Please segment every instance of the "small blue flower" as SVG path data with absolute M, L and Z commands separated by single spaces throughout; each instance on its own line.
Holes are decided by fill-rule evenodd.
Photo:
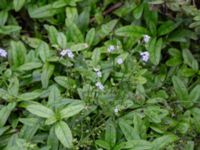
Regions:
M 95 84 L 98 89 L 103 90 L 104 90 L 104 87 L 101 82 L 98 82 Z
M 143 39 L 145 43 L 148 43 L 151 37 L 148 35 L 144 35 Z
M 62 50 L 60 53 L 61 56 L 66 56 L 66 54 L 69 58 L 73 58 L 74 56 L 73 52 L 69 49 L 65 49 L 67 50 Z
M 0 56 L 2 57 L 6 57 L 7 55 L 7 53 L 4 49 L 0 48 Z
M 107 50 L 109 53 L 113 52 L 115 49 L 114 45 L 110 45 Z
M 144 51 L 146 52 L 142 52 L 140 53 L 141 59 L 145 62 L 147 62 L 149 59 L 150 55 L 148 51 Z
M 118 58 L 117 60 L 117 64 L 121 65 L 122 63 L 123 65 L 123 59 L 122 58 Z

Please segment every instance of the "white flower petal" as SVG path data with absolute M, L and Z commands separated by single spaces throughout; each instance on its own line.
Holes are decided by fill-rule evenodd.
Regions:
M 96 73 L 97 77 L 102 77 L 102 75 L 101 71 L 97 71 Z
M 142 52 L 140 53 L 141 59 L 145 62 L 147 62 L 149 59 L 150 55 L 148 51 L 144 51 L 146 52 Z
M 115 46 L 114 45 L 110 45 L 107 50 L 109 53 L 113 52 L 115 50 Z
M 7 55 L 7 51 L 3 50 L 5 49 L 0 48 L 0 56 L 2 57 L 6 57 Z
M 120 64 L 118 65 L 123 64 L 123 59 L 122 58 L 118 58 L 117 60 L 117 64 Z
M 144 35 L 144 38 L 143 39 L 145 43 L 148 43 L 151 37 L 148 35 Z

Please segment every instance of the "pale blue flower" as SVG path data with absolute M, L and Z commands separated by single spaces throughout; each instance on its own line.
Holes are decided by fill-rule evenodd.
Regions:
M 148 35 L 144 35 L 143 39 L 145 43 L 148 43 L 151 37 Z
M 144 51 L 146 52 L 142 52 L 140 53 L 141 59 L 145 62 L 147 62 L 149 59 L 150 55 L 148 51 Z
M 7 57 L 7 53 L 4 49 L 0 48 L 0 56 L 3 57 Z
M 60 53 L 61 56 L 66 56 L 66 54 L 69 58 L 73 58 L 74 56 L 73 52 L 69 49 L 64 49 L 66 50 L 62 50 Z
M 115 50 L 115 46 L 114 45 L 110 45 L 107 50 L 109 53 L 113 52 Z
M 104 90 L 104 87 L 101 82 L 98 82 L 95 84 L 98 89 L 103 90 Z
M 117 64 L 121 65 L 122 63 L 123 65 L 123 59 L 122 58 L 118 58 L 117 60 Z

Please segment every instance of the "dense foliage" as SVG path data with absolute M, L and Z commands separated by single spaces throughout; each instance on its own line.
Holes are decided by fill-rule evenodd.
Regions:
M 200 148 L 199 140 L 200 128 L 200 78 L 199 63 L 200 57 L 199 48 L 200 18 L 199 1 L 190 0 L 87 0 L 0 0 L 0 150 L 73 150 L 78 149 L 93 150 L 97 149 L 114 150 L 191 150 Z

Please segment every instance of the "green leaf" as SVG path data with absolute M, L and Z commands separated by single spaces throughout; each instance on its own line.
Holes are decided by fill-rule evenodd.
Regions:
M 29 46 L 32 48 L 38 48 L 39 46 L 43 41 L 41 39 L 37 38 L 30 37 L 26 36 L 21 36 L 21 37 L 23 41 L 24 42 Z
M 55 133 L 60 142 L 62 143 L 64 147 L 71 148 L 73 144 L 72 141 L 72 134 L 70 129 L 66 123 L 62 121 L 61 121 L 57 123 L 55 127 Z
M 200 96 L 200 85 L 196 85 L 191 91 L 189 95 L 189 99 L 194 102 L 197 102 L 199 100 Z
M 23 6 L 25 4 L 26 0 L 14 0 L 13 3 L 15 11 L 19 11 Z
M 161 36 L 169 33 L 178 27 L 180 23 L 175 23 L 172 21 L 167 21 L 163 23 L 162 24 L 158 29 L 158 33 L 160 37 Z
M 65 34 L 61 32 L 58 32 L 57 35 L 57 42 L 61 49 L 66 49 L 67 47 L 67 40 Z
M 60 91 L 56 85 L 52 85 L 50 88 L 50 91 L 48 99 L 48 104 L 50 105 L 54 105 L 55 102 L 59 100 L 61 96 Z
M 95 28 L 91 28 L 87 33 L 86 36 L 85 41 L 88 45 L 92 45 L 95 38 Z
M 159 123 L 161 123 L 162 119 L 168 115 L 169 113 L 166 109 L 162 109 L 158 106 L 148 106 L 144 111 L 145 114 L 148 118 L 150 122 Z
M 193 116 L 191 120 L 192 125 L 196 132 L 199 133 L 200 133 L 200 116 L 199 118 L 200 114 L 200 109 L 198 108 L 192 108 L 190 111 L 192 116 Z
M 6 127 L 0 127 L 0 136 L 1 136 L 11 127 L 8 126 L 4 126 Z
M 133 122 L 134 126 L 134 132 L 138 135 L 139 135 L 141 139 L 142 139 L 146 137 L 147 128 L 144 121 L 142 119 L 138 114 L 134 114 Z
M 45 64 L 42 69 L 41 79 L 42 85 L 43 88 L 47 88 L 49 83 L 49 81 L 51 77 L 53 74 L 55 66 L 48 63 L 45 63 Z
M 16 25 L 8 25 L 4 26 L 0 26 L 0 34 L 7 35 L 12 34 L 10 33 L 16 32 L 21 30 L 21 27 Z
M 105 141 L 108 142 L 111 147 L 113 147 L 116 143 L 117 136 L 116 138 L 117 134 L 116 136 L 116 130 L 115 126 L 113 122 L 109 121 L 106 125 L 106 127 L 105 131 L 106 129 L 105 134 Z
M 76 43 L 83 42 L 84 42 L 83 34 L 82 34 L 80 30 L 75 23 L 74 23 L 68 19 L 66 19 L 66 26 L 68 30 L 67 29 L 68 37 L 67 35 L 68 39 L 69 39 L 74 42 Z
M 120 130 L 121 129 L 124 135 L 127 140 L 135 140 L 140 139 L 139 135 L 136 133 L 135 132 L 133 127 L 128 124 L 125 120 L 121 119 L 119 121 Z
M 110 144 L 106 141 L 101 140 L 97 140 L 96 139 L 95 144 L 107 150 L 110 150 L 112 148 L 108 145 Z
M 31 139 L 32 141 L 32 139 L 36 133 L 39 129 L 41 125 L 40 122 L 42 121 L 39 119 L 34 118 L 34 121 L 31 121 L 31 125 L 24 124 L 24 125 L 20 130 L 20 137 L 30 141 Z
M 4 10 L 0 11 L 0 26 L 4 26 L 7 21 L 8 15 L 8 11 Z
M 125 143 L 123 147 L 123 148 L 127 149 L 136 150 L 154 150 L 152 149 L 153 145 L 149 142 L 144 140 L 131 140 L 127 142 L 125 142 Z
M 192 68 L 197 71 L 199 67 L 198 64 L 197 60 L 195 59 L 191 52 L 187 49 L 184 49 L 182 50 L 183 54 L 182 52 L 183 55 L 184 63 L 191 67 Z
M 158 40 L 155 38 L 154 38 L 149 42 L 149 46 L 150 58 L 151 61 L 154 65 L 158 65 L 160 61 L 161 57 L 162 42 L 163 44 L 162 38 L 158 39 Z
M 50 4 L 48 5 L 42 6 L 37 8 L 37 7 L 34 6 L 28 7 L 28 12 L 31 18 L 47 18 L 53 16 L 59 12 L 59 10 L 55 8 L 52 8 L 54 7 Z
M 58 150 L 59 144 L 58 139 L 56 137 L 55 132 L 55 128 L 54 127 L 50 127 L 52 128 L 50 129 L 47 141 L 47 145 L 50 145 L 51 146 L 51 150 Z
M 76 52 L 84 50 L 88 48 L 88 44 L 86 43 L 80 43 L 78 44 L 72 45 L 70 48 L 71 50 Z
M 133 14 L 136 19 L 140 19 L 143 13 L 144 5 L 143 3 L 141 4 L 137 7 L 134 9 Z
M 141 26 L 131 25 L 127 25 L 129 26 L 124 26 L 120 28 L 118 28 L 115 32 L 115 34 L 119 36 L 132 37 L 141 37 L 146 34 L 148 34 L 147 28 L 146 30 L 145 28 Z
M 181 102 L 182 101 L 187 101 L 188 99 L 188 91 L 185 85 L 182 81 L 181 79 L 176 76 L 173 76 L 172 79 L 173 84 L 174 88 L 175 91 L 177 95 Z
M 83 110 L 85 106 L 84 103 L 81 102 L 77 103 L 68 105 L 65 109 L 64 107 L 60 112 L 60 115 L 62 119 L 64 118 L 68 118 L 77 114 L 82 110 Z
M 184 65 L 180 68 L 179 72 L 181 76 L 186 77 L 191 77 L 197 73 L 198 72 L 194 70 L 190 68 L 189 68 L 185 65 Z
M 27 101 L 36 99 L 41 95 L 41 91 L 37 90 L 31 92 L 27 92 L 18 96 L 18 101 Z
M 1 98 L 5 100 L 11 100 L 13 97 L 5 90 L 1 88 L 0 89 L 0 98 Z
M 47 58 L 50 56 L 50 52 L 48 44 L 44 42 L 41 42 L 38 48 L 39 55 L 42 61 L 45 62 L 46 62 Z
M 78 12 L 76 7 L 66 7 L 65 11 L 66 9 L 66 13 L 67 19 L 68 19 L 74 22 L 77 20 L 78 16 Z
M 29 62 L 27 63 L 26 63 L 22 65 L 17 68 L 18 71 L 28 71 L 42 67 L 42 63 L 38 62 Z
M 156 150 L 161 150 L 167 146 L 171 143 L 176 141 L 177 140 L 178 140 L 177 136 L 173 135 L 164 135 L 156 139 L 152 142 L 153 145 L 153 149 Z
M 8 87 L 8 91 L 10 95 L 15 96 L 19 95 L 18 94 L 19 88 L 19 81 L 17 77 L 13 77 L 12 79 L 11 77 L 10 83 Z
M 119 20 L 114 19 L 116 20 L 111 20 L 111 21 L 107 23 L 102 25 L 100 29 L 98 30 L 97 31 L 95 36 L 94 45 L 98 44 L 98 43 L 112 32 L 118 21 Z
M 56 122 L 58 121 L 56 120 L 58 120 L 56 115 L 54 115 L 50 117 L 45 121 L 45 125 L 50 125 Z
M 0 111 L 0 127 L 3 127 L 5 124 L 10 115 L 11 111 L 15 108 L 16 104 L 17 103 L 9 103 L 8 105 L 3 107 Z
M 32 104 L 28 105 L 28 107 L 26 109 L 33 114 L 38 116 L 41 117 L 45 118 L 49 118 L 53 116 L 54 116 L 54 112 L 52 110 L 45 106 L 38 103 L 39 104 Z
M 74 85 L 74 80 L 71 79 L 67 77 L 63 76 L 58 76 L 54 78 L 57 83 L 63 87 L 67 89 L 72 88 Z
M 52 45 L 57 44 L 57 36 L 58 32 L 56 28 L 54 26 L 44 25 L 44 26 L 48 33 L 48 37 Z
M 89 6 L 85 7 L 84 7 L 83 11 L 80 13 L 76 22 L 76 23 L 82 32 L 85 33 L 88 29 L 88 27 L 90 19 L 90 15 L 91 7 Z
M 157 34 L 157 30 L 158 16 L 158 12 L 156 11 L 150 10 L 149 5 L 147 4 L 145 4 L 144 11 L 144 17 L 146 25 L 154 36 Z
M 15 68 L 23 64 L 24 64 L 26 56 L 26 49 L 23 43 L 21 42 L 17 42 L 11 41 L 11 47 L 8 52 L 8 57 L 9 63 L 11 66 L 11 67 Z

